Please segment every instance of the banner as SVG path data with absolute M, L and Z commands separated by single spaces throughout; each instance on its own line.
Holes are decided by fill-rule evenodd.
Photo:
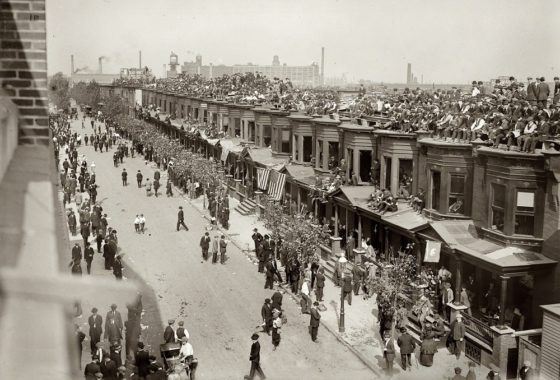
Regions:
M 424 262 L 433 262 L 438 263 L 440 259 L 441 246 L 441 242 L 434 241 L 428 240 L 426 243 L 426 249 L 425 253 Z
M 283 194 L 286 177 L 286 175 L 280 173 L 273 169 L 270 174 L 270 182 L 268 194 L 273 200 L 277 201 L 281 199 Z
M 270 169 L 262 168 L 257 168 L 257 184 L 259 189 L 265 191 L 268 187 L 268 183 L 270 175 L 271 170 Z

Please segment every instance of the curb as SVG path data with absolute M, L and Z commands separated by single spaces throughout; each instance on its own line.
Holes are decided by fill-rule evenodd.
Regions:
M 350 343 L 346 342 L 342 336 L 336 331 L 330 327 L 323 321 L 321 319 L 320 323 L 328 331 L 340 342 L 348 349 L 367 367 L 377 376 L 384 376 L 383 372 L 376 366 L 364 355 L 353 347 Z M 240 250 L 253 264 L 258 262 L 255 256 L 250 255 L 250 252 L 245 249 L 232 238 L 227 231 L 217 224 L 216 225 L 217 229 L 223 234 L 227 236 L 230 242 Z M 195 209 L 196 209 L 203 218 L 210 221 L 210 217 L 197 207 L 188 199 L 185 198 L 185 194 L 174 185 L 173 185 L 180 197 L 185 200 Z M 293 301 L 299 304 L 301 298 L 288 291 L 282 284 L 278 284 L 278 287 L 284 290 L 285 294 L 289 294 Z

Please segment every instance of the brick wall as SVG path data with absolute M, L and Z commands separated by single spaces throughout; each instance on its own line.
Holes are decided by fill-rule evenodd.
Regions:
M 46 23 L 45 0 L 0 0 L 0 79 L 2 87 L 14 103 L 18 106 L 20 115 L 19 144 L 42 144 L 47 145 L 49 141 L 48 118 L 46 36 Z

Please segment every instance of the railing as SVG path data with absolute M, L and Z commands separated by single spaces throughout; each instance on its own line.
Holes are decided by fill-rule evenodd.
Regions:
M 490 326 L 469 315 L 466 313 L 462 313 L 464 323 L 468 332 L 475 337 L 488 345 L 488 346 L 493 347 L 494 339 L 494 334 L 490 328 Z
M 0 89 L 0 182 L 1 182 L 11 160 L 18 143 L 18 110 L 15 104 L 5 95 L 4 91 Z

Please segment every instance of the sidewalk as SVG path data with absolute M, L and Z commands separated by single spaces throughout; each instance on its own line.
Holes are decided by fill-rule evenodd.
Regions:
M 335 286 L 331 281 L 327 281 L 324 291 L 321 316 L 321 325 L 349 349 L 376 374 L 382 377 L 386 376 L 385 363 L 382 353 L 382 346 L 377 317 L 377 309 L 374 298 L 365 301 L 362 294 L 352 297 L 352 305 L 345 304 L 345 333 L 339 333 L 340 294 L 340 288 Z M 459 367 L 463 369 L 462 375 L 466 376 L 469 361 L 464 354 L 457 361 L 454 355 L 449 354 L 442 340 L 438 354 L 434 358 L 434 367 L 425 367 L 414 364 L 414 369 L 409 372 L 404 372 L 400 366 L 400 356 L 397 351 L 392 378 L 400 380 L 430 379 L 450 379 L 454 374 L 454 368 Z M 257 228 L 262 235 L 269 232 L 256 215 L 243 216 L 234 210 L 240 202 L 230 197 L 230 225 L 227 231 L 218 225 L 218 230 L 225 234 L 232 243 L 245 253 L 248 259 L 257 265 L 257 261 L 253 247 L 253 241 L 251 237 L 253 228 Z M 185 199 L 194 206 L 209 220 L 209 212 L 203 208 L 203 197 L 193 200 Z M 475 371 L 478 379 L 484 379 L 489 370 L 487 368 L 478 366 Z M 300 296 L 292 294 L 288 286 L 280 286 L 285 294 L 289 295 L 299 304 Z M 418 347 L 416 353 L 416 358 L 420 357 Z M 312 299 L 316 300 L 313 292 Z M 319 330 L 319 337 L 323 333 Z

